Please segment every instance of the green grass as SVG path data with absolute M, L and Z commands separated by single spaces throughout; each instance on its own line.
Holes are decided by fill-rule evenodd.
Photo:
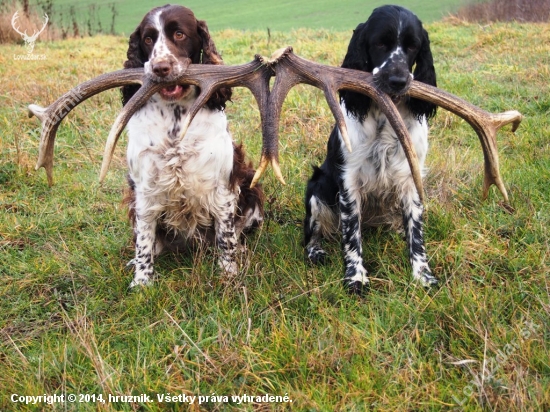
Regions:
M 152 288 L 129 293 L 127 287 L 133 275 L 123 268 L 133 254 L 130 229 L 121 200 L 125 184 L 124 137 L 120 143 L 106 182 L 99 186 L 97 179 L 105 138 L 120 106 L 117 91 L 106 92 L 80 105 L 65 120 L 57 135 L 53 187 L 48 188 L 44 172 L 33 170 L 38 148 L 39 125 L 36 119 L 27 119 L 25 107 L 30 103 L 47 104 L 78 83 L 121 66 L 127 42 L 126 38 L 100 37 L 37 44 L 35 53 L 47 55 L 44 61 L 25 62 L 12 60 L 22 46 L 0 46 L 0 274 L 0 410 L 45 410 L 47 405 L 26 406 L 10 402 L 11 393 L 29 396 L 77 393 L 125 395 L 156 394 L 287 396 L 294 402 L 263 405 L 206 403 L 188 410 L 405 411 L 446 411 L 461 403 L 464 410 L 539 411 L 550 409 L 550 244 L 550 142 L 550 25 L 497 24 L 485 27 L 436 23 L 429 26 L 440 87 L 491 111 L 519 110 L 526 116 L 516 135 L 504 130 L 498 134 L 501 168 L 514 210 L 511 214 L 493 188 L 487 202 L 480 201 L 483 158 L 476 134 L 460 119 L 440 109 L 432 125 L 428 163 L 426 237 L 431 266 L 443 285 L 429 294 L 411 281 L 404 243 L 398 235 L 379 230 L 365 232 L 364 259 L 372 277 L 372 292 L 364 299 L 347 296 L 340 283 L 342 263 L 338 243 L 328 245 L 331 257 L 325 268 L 305 265 L 301 243 L 302 199 L 311 164 L 321 161 L 333 118 L 319 91 L 303 86 L 291 91 L 284 105 L 281 126 L 281 163 L 287 186 L 281 186 L 269 172 L 262 180 L 267 196 L 265 225 L 250 241 L 239 276 L 230 282 L 220 276 L 211 252 L 202 249 L 191 255 L 163 255 L 155 266 L 161 278 Z M 350 33 L 324 30 L 303 30 L 273 33 L 268 45 L 266 33 L 228 30 L 213 34 L 227 64 L 240 64 L 290 43 L 299 56 L 337 66 L 342 60 Z M 251 160 L 258 161 L 261 141 L 258 110 L 249 91 L 237 89 L 227 111 L 235 140 L 244 142 Z M 187 410 L 172 403 L 56 404 L 55 410 Z
M 182 4 L 192 9 L 198 18 L 207 21 L 210 30 L 232 29 L 255 30 L 287 31 L 296 28 L 331 29 L 351 32 L 358 24 L 366 20 L 374 8 L 389 3 L 384 0 L 348 0 L 344 2 L 337 0 L 310 1 L 306 0 L 289 0 L 276 2 L 263 0 L 235 0 L 231 1 L 221 0 L 189 0 Z M 92 14 L 92 23 L 94 27 L 100 21 L 104 30 L 109 30 L 112 16 L 111 5 L 114 1 L 108 0 L 94 1 L 56 0 L 53 5 L 55 18 L 69 24 L 69 7 L 73 6 L 77 17 L 84 29 Z M 151 2 L 145 0 L 127 1 L 116 1 L 115 32 L 131 34 L 143 17 L 152 7 Z M 403 0 L 399 4 L 412 10 L 425 22 L 437 21 L 464 4 L 459 0 L 442 0 L 435 3 L 416 0 Z M 38 2 L 31 0 L 31 5 Z M 92 13 L 91 4 L 95 8 Z

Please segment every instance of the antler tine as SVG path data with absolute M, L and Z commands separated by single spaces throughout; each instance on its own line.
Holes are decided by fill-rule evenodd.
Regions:
M 340 107 L 336 89 L 335 87 L 325 87 L 324 92 L 325 98 L 334 117 L 342 138 L 346 146 L 347 149 L 351 154 L 352 150 L 351 143 L 348 136 L 346 123 L 344 118 L 343 113 Z
M 129 84 L 142 83 L 143 69 L 127 69 L 113 72 L 102 75 L 81 84 L 66 93 L 49 106 L 45 108 L 32 104 L 28 106 L 29 112 L 29 117 L 36 116 L 41 120 L 42 126 L 39 148 L 39 154 L 36 166 L 36 171 L 41 167 L 45 168 L 49 185 L 53 185 L 53 160 L 54 146 L 56 133 L 60 123 L 67 114 L 80 103 L 92 96 L 105 90 L 118 87 Z
M 39 31 L 38 33 L 40 33 L 44 30 L 48 23 L 49 19 L 48 13 L 47 15 L 46 13 L 44 14 L 45 20 L 44 25 L 42 27 Z
M 408 93 L 413 97 L 418 98 L 432 102 L 461 117 L 469 123 L 477 133 L 483 150 L 484 158 L 484 180 L 482 198 L 486 199 L 491 185 L 496 185 L 506 202 L 509 201 L 507 192 L 500 174 L 499 167 L 498 151 L 496 141 L 496 132 L 502 127 L 508 124 L 512 123 L 512 132 L 515 132 L 523 117 L 518 111 L 508 111 L 503 113 L 495 114 L 490 113 L 456 96 L 444 91 L 417 81 L 413 81 Z
M 16 32 L 22 36 L 27 36 L 26 31 L 25 32 L 21 32 L 18 27 L 15 23 L 19 17 L 18 11 L 16 11 L 12 17 L 11 23 L 13 28 Z
M 102 183 L 105 178 L 113 156 L 115 148 L 121 133 L 128 122 L 133 115 L 148 99 L 167 84 L 154 82 L 148 79 L 137 92 L 132 97 L 126 104 L 117 117 L 111 129 L 106 142 L 100 173 L 99 182 Z

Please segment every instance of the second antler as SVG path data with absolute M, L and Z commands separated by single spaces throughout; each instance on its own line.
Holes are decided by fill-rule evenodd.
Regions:
M 349 90 L 365 94 L 374 99 L 394 129 L 404 149 L 419 196 L 423 198 L 422 180 L 417 158 L 407 130 L 390 97 L 379 90 L 374 84 L 371 74 L 356 70 L 332 67 L 305 60 L 293 54 L 291 47 L 276 51 L 269 59 L 258 56 L 250 63 L 238 66 L 206 65 L 190 65 L 186 72 L 175 81 L 162 83 L 150 81 L 143 74 L 143 69 L 128 69 L 106 74 L 84 83 L 63 96 L 47 108 L 34 105 L 29 106 L 30 114 L 35 114 L 42 122 L 42 130 L 37 167 L 45 167 L 50 185 L 52 184 L 53 146 L 58 125 L 66 114 L 82 101 L 95 94 L 108 89 L 134 83 L 143 84 L 140 89 L 125 106 L 117 118 L 108 137 L 99 181 L 104 179 L 119 136 L 131 116 L 155 93 L 163 87 L 173 84 L 191 84 L 200 88 L 200 93 L 188 113 L 179 138 L 183 138 L 194 116 L 218 88 L 243 86 L 251 90 L 259 106 L 262 125 L 263 143 L 261 161 L 251 185 L 255 185 L 269 164 L 273 166 L 276 175 L 280 181 L 284 181 L 279 165 L 278 150 L 279 121 L 283 102 L 290 89 L 301 82 L 323 89 L 328 104 L 335 118 L 345 145 L 351 151 L 344 118 L 337 94 L 339 90 Z M 413 81 L 409 92 L 410 96 L 432 102 L 462 117 L 476 130 L 482 146 L 485 160 L 485 177 L 482 197 L 486 197 L 490 186 L 495 183 L 507 202 L 508 196 L 500 175 L 496 142 L 496 130 L 512 122 L 514 132 L 523 118 L 519 112 L 513 111 L 497 114 L 491 114 L 437 88 Z M 269 89 L 269 79 L 276 76 L 273 88 Z

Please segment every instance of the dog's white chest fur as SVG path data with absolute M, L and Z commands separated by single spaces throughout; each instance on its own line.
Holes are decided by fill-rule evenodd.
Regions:
M 180 140 L 179 136 L 189 103 L 178 103 L 166 102 L 156 95 L 128 122 L 128 137 L 127 159 L 130 177 L 135 184 L 135 190 L 141 194 L 138 198 L 148 203 L 148 207 L 141 209 L 156 213 L 162 213 L 164 224 L 188 236 L 192 236 L 197 226 L 209 227 L 234 194 L 227 188 L 233 164 L 233 149 L 231 136 L 227 130 L 227 121 L 224 112 L 201 109 L 192 122 L 184 138 Z
M 351 154 L 343 145 L 342 149 L 345 159 L 345 171 L 348 179 L 352 179 L 353 186 L 362 188 L 364 192 L 376 193 L 381 197 L 389 190 L 393 190 L 403 184 L 409 184 L 411 180 L 411 172 L 403 150 L 395 132 L 386 117 L 374 104 L 362 124 L 354 117 L 347 113 L 345 117 L 352 148 Z M 398 108 L 407 128 L 419 160 L 419 167 L 423 168 L 428 148 L 428 127 L 425 118 L 420 121 L 414 118 L 406 108 L 398 105 Z M 342 103 L 342 109 L 346 112 L 345 107 Z
M 404 152 L 395 132 L 386 117 L 374 104 L 364 121 L 360 123 L 353 115 L 346 114 L 345 118 L 352 149 L 351 154 L 342 143 L 342 153 L 345 158 L 343 174 L 347 186 L 362 194 L 363 215 L 364 223 L 370 225 L 389 224 L 397 228 L 401 226 L 400 200 L 414 183 L 411 177 L 411 172 Z M 420 170 L 424 173 L 424 164 L 428 149 L 428 127 L 425 118 L 415 119 L 404 105 L 397 105 L 410 136 L 418 157 Z M 341 108 L 346 112 L 344 103 Z

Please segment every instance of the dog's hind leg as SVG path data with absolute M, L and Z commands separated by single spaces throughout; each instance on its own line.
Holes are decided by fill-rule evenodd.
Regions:
M 314 173 L 308 183 L 305 201 L 306 216 L 304 222 L 304 244 L 307 257 L 313 264 L 320 264 L 324 263 L 327 253 L 321 248 L 321 242 L 324 234 L 330 234 L 336 231 L 338 226 L 336 213 L 337 205 L 338 192 L 336 183 L 320 168 L 314 167 Z

